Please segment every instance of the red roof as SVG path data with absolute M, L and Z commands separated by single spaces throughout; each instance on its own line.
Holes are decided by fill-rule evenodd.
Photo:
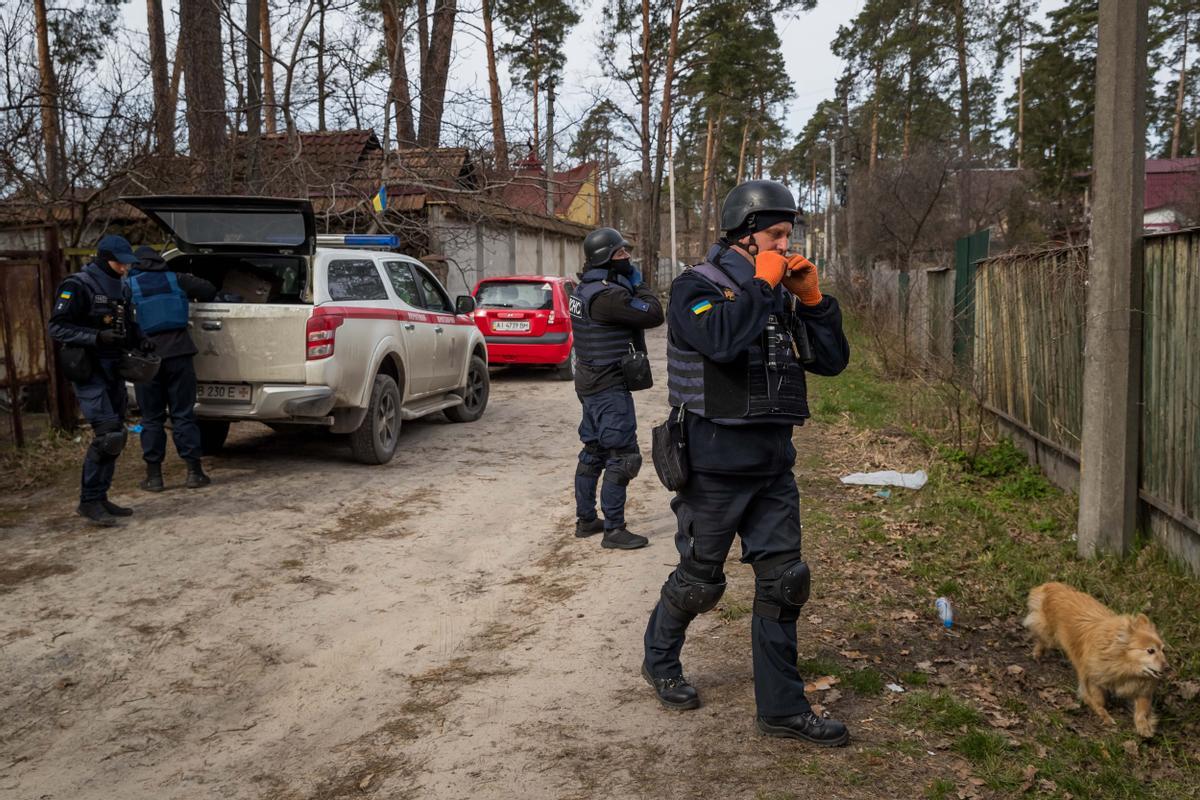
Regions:
M 532 158 L 518 164 L 519 168 L 501 194 L 505 202 L 516 208 L 544 214 L 546 209 L 545 173 L 539 160 Z M 595 173 L 598 167 L 597 162 L 586 162 L 573 168 L 554 172 L 552 191 L 554 198 L 556 215 L 565 216 L 582 187 Z
M 1180 204 L 1193 198 L 1200 193 L 1200 158 L 1182 158 L 1180 159 L 1150 159 L 1146 160 L 1145 207 L 1146 211 Z

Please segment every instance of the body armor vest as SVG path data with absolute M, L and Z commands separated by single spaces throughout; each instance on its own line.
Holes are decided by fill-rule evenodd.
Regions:
M 608 271 L 604 269 L 592 269 L 583 274 L 581 282 L 569 299 L 569 309 L 572 320 L 575 348 L 579 362 L 593 368 L 601 368 L 615 365 L 634 348 L 635 340 L 635 330 L 629 327 L 598 322 L 590 317 L 590 303 L 597 294 L 617 286 L 633 294 L 627 282 L 619 278 L 614 282 L 607 281 Z
M 91 296 L 86 325 L 99 330 L 113 328 L 124 329 L 128 324 L 128 304 L 125 298 L 125 288 L 120 279 L 109 275 L 96 265 L 90 263 L 73 276 L 87 287 Z M 121 314 L 125 314 L 125 319 L 121 319 Z
M 765 330 L 755 343 L 731 362 L 720 364 L 677 342 L 674 336 L 668 337 L 668 388 L 670 405 L 712 420 L 744 420 L 799 425 L 808 417 L 805 370 L 800 361 L 794 340 L 793 327 L 804 323 L 790 311 L 772 313 Z M 713 264 L 706 262 L 689 268 L 730 296 L 740 294 L 740 289 L 729 275 Z

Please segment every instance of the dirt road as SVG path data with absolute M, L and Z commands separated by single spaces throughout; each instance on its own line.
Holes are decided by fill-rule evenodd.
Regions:
M 384 468 L 356 465 L 336 438 L 276 435 L 257 425 L 239 433 L 212 466 L 212 488 L 150 495 L 134 489 L 139 463 L 134 442 L 120 462 L 114 498 L 137 507 L 131 522 L 112 532 L 87 529 L 73 516 L 74 466 L 53 486 L 2 502 L 0 603 L 0 796 L 17 798 L 338 797 L 377 792 L 386 797 L 633 797 L 652 790 L 661 769 L 689 784 L 694 776 L 670 764 L 713 719 L 706 709 L 684 720 L 659 708 L 638 675 L 642 626 L 675 557 L 669 500 L 648 466 L 632 488 L 628 518 L 653 544 L 638 552 L 612 552 L 572 535 L 578 405 L 571 386 L 537 370 L 494 375 L 490 408 L 478 423 L 416 422 L 404 427 L 399 456 Z M 734 695 L 743 706 L 750 697 L 748 651 L 740 654 L 738 673 L 696 671 L 713 706 Z M 666 406 L 662 363 L 657 387 L 637 396 L 643 445 Z M 701 644 L 715 620 L 696 623 L 693 639 Z M 734 737 L 751 735 L 744 715 Z

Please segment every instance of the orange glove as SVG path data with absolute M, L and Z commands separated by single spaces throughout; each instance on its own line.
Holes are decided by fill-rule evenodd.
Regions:
M 787 274 L 782 281 L 786 289 L 796 296 L 803 305 L 812 306 L 819 304 L 823 298 L 819 288 L 817 270 L 814 264 L 801 255 L 793 255 L 787 262 L 788 269 Z
M 755 258 L 755 277 L 764 280 L 773 288 L 777 286 L 784 277 L 787 267 L 787 259 L 779 253 L 774 251 L 759 252 Z

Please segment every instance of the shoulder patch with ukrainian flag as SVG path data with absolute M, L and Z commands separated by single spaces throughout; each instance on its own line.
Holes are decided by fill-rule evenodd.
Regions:
M 707 300 L 703 300 L 698 302 L 691 307 L 691 310 L 694 315 L 700 315 L 712 309 L 713 305 L 711 301 Z
M 69 290 L 65 290 L 60 293 L 59 297 L 64 300 L 69 300 L 73 296 L 73 292 Z

